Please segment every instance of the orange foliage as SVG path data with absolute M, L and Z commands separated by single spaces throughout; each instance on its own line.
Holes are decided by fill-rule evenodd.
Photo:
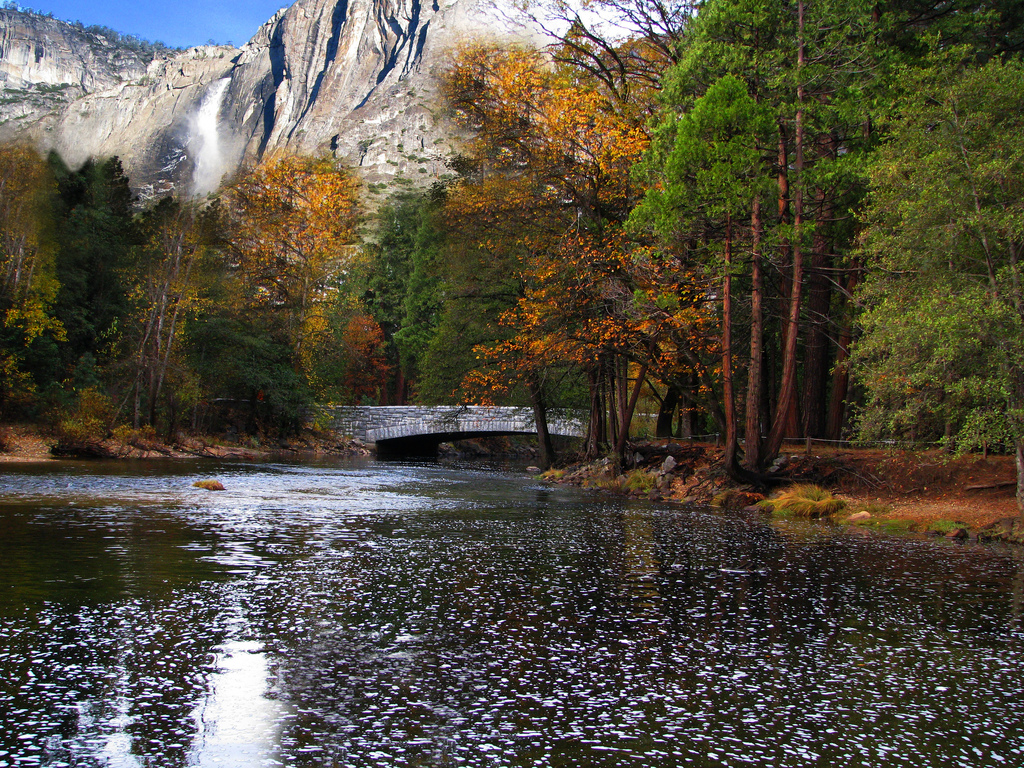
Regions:
M 640 109 L 627 110 L 595 80 L 552 67 L 540 52 L 476 47 L 461 52 L 444 86 L 459 121 L 475 135 L 467 147 L 477 170 L 453 189 L 446 206 L 450 221 L 485 254 L 507 256 L 522 288 L 518 302 L 500 320 L 513 333 L 509 339 L 476 347 L 480 366 L 466 377 L 464 388 L 476 399 L 505 396 L 515 386 L 533 381 L 546 368 L 569 365 L 594 370 L 602 359 L 619 356 L 643 363 L 653 375 L 669 377 L 696 356 L 682 352 L 706 346 L 713 322 L 704 302 L 706 291 L 679 263 L 630 245 L 619 229 L 638 195 L 629 172 L 649 144 Z
M 376 401 L 380 400 L 383 386 L 390 374 L 390 368 L 385 355 L 385 340 L 383 330 L 373 318 L 364 313 L 358 313 L 348 320 L 342 336 L 345 360 L 344 375 L 341 383 L 351 402 L 359 404 L 364 398 Z
M 477 47 L 463 49 L 445 80 L 445 93 L 462 125 L 475 134 L 467 149 L 484 174 L 499 174 L 505 182 L 515 179 L 524 182 L 534 199 L 528 204 L 533 208 L 551 206 L 593 217 L 622 220 L 631 205 L 634 193 L 628 171 L 649 144 L 642 122 L 617 112 L 597 82 L 588 82 L 559 73 L 539 51 Z M 466 199 L 467 210 L 472 210 L 473 200 Z
M 330 159 L 276 156 L 256 167 L 227 190 L 228 213 L 231 218 L 231 245 L 249 304 L 258 311 L 271 310 L 282 315 L 289 340 L 300 357 L 309 332 L 323 326 L 325 320 L 318 318 L 331 294 L 331 285 L 346 265 L 352 251 L 357 217 L 357 183 L 350 175 L 337 168 Z

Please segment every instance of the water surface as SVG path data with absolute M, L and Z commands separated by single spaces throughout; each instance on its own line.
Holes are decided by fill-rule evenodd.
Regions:
M 0 494 L 0 765 L 152 766 L 877 766 L 1024 765 L 1021 617 L 1024 566 L 1013 552 L 938 541 L 865 536 L 822 525 L 773 524 L 756 516 L 618 500 L 540 484 L 522 474 L 479 468 L 365 463 L 243 464 L 113 462 L 17 467 L 4 472 Z M 190 486 L 201 478 L 219 478 L 228 490 L 214 493 Z

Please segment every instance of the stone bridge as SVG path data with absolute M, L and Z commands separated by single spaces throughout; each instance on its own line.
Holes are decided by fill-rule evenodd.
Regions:
M 459 406 L 337 406 L 325 410 L 327 425 L 337 433 L 355 438 L 375 446 L 378 453 L 419 454 L 435 452 L 441 442 L 495 435 L 537 434 L 532 408 L 525 407 Z M 586 429 L 585 414 L 579 411 L 553 410 L 548 412 L 548 430 L 552 436 L 583 437 Z

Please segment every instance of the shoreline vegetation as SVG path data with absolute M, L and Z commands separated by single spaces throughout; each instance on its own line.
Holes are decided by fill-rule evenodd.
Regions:
M 835 523 L 854 526 L 866 531 L 927 534 L 962 540 L 999 541 L 1024 545 L 1024 532 L 1016 501 L 1016 468 L 1013 456 L 968 454 L 959 456 L 939 450 L 917 451 L 890 449 L 804 447 L 787 443 L 769 471 L 770 489 L 739 484 L 726 473 L 723 447 L 676 440 L 655 440 L 633 444 L 635 468 L 616 476 L 610 459 L 549 470 L 541 476 L 551 481 L 608 490 L 636 497 L 712 506 L 730 510 L 786 517 L 795 516 L 771 502 L 781 494 L 799 485 L 814 486 L 842 503 L 839 510 L 825 516 Z
M 790 444 L 771 469 L 773 489 L 759 489 L 738 484 L 726 473 L 721 446 L 664 438 L 631 443 L 634 468 L 616 475 L 612 459 L 566 463 L 540 474 L 542 480 L 635 497 L 717 507 L 738 512 L 786 517 L 788 513 L 770 510 L 774 494 L 799 484 L 821 486 L 842 502 L 841 509 L 828 517 L 835 523 L 869 531 L 926 534 L 964 540 L 994 540 L 1024 545 L 1024 533 L 1015 500 L 1015 466 L 1012 456 L 953 455 L 945 452 L 816 447 L 812 452 Z M 42 462 L 68 458 L 180 459 L 195 458 L 258 460 L 288 456 L 370 456 L 372 451 L 360 441 L 308 430 L 293 438 L 264 442 L 243 438 L 233 445 L 210 437 L 181 436 L 171 444 L 135 437 L 126 442 L 111 438 L 83 452 L 58 455 L 52 451 L 58 439 L 29 424 L 0 426 L 0 464 Z M 505 444 L 487 440 L 462 442 L 457 452 L 463 456 L 508 455 Z

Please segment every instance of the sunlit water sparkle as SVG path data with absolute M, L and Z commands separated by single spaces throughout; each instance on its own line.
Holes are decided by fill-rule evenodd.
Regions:
M 772 524 L 760 517 L 609 499 L 539 484 L 525 475 L 427 465 L 331 464 L 65 464 L 6 472 L 0 508 L 0 765 L 217 766 L 733 766 L 1024 766 L 1024 676 L 1021 672 L 1022 559 L 1013 552 L 932 541 L 861 536 L 823 525 Z M 191 486 L 202 478 L 219 478 L 228 490 L 214 493 Z

